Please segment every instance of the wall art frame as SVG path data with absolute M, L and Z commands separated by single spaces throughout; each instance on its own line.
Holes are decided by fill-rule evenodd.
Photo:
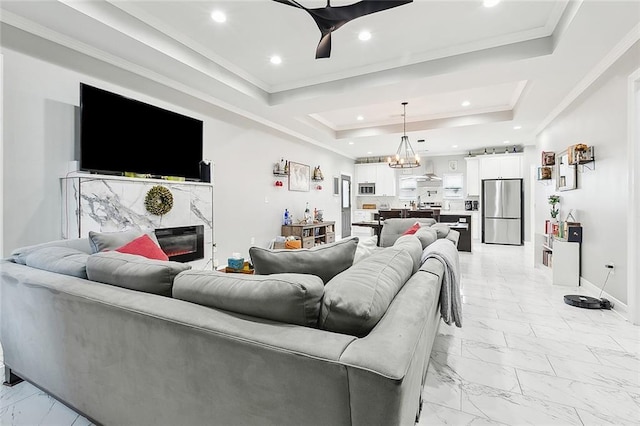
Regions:
M 289 163 L 289 170 L 288 189 L 291 191 L 301 191 L 306 192 L 310 191 L 310 167 L 311 166 L 291 161 Z

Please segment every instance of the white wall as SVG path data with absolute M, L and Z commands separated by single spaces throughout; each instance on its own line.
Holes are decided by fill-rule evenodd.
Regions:
M 282 213 L 286 207 L 299 219 L 308 200 L 310 207 L 324 210 L 324 219 L 336 221 L 336 231 L 340 230 L 340 199 L 332 195 L 331 177 L 342 172 L 353 173 L 353 160 L 299 141 L 197 99 L 138 76 L 74 55 L 73 62 L 65 63 L 66 58 L 60 58 L 57 65 L 5 48 L 2 52 L 4 56 L 4 155 L 3 162 L 4 216 L 2 240 L 5 254 L 18 247 L 61 238 L 61 198 L 59 178 L 67 173 L 70 160 L 74 160 L 74 143 L 80 81 L 204 120 L 204 157 L 214 162 L 214 239 L 218 247 L 215 256 L 224 264 L 233 251 L 247 256 L 252 237 L 256 245 L 265 246 L 280 232 Z M 272 167 L 281 157 L 314 167 L 320 165 L 325 177 L 321 190 L 312 189 L 308 192 L 291 192 L 285 187 L 275 187 Z M 83 73 L 70 70 L 71 65 L 83 68 Z M 85 72 L 95 69 L 95 74 Z
M 615 263 L 615 274 L 610 276 L 604 291 L 625 304 L 627 300 L 627 224 L 629 219 L 627 205 L 628 188 L 627 136 L 627 88 L 628 76 L 637 68 L 640 55 L 640 44 L 636 43 L 560 115 L 539 134 L 537 143 L 538 155 L 543 151 L 562 151 L 570 145 L 582 142 L 595 147 L 595 164 L 590 166 L 593 170 L 580 166 L 577 180 L 578 190 L 555 192 L 555 186 L 540 182 L 536 182 L 536 232 L 543 233 L 544 220 L 550 218 L 547 196 L 554 193 L 560 194 L 560 218 L 564 219 L 570 208 L 574 210 L 576 219 L 583 225 L 582 263 L 581 278 L 598 287 L 602 287 L 607 273 L 604 263 L 611 262 Z

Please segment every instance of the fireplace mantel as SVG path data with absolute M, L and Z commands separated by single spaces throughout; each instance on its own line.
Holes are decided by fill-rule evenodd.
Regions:
M 112 232 L 134 228 L 145 230 L 196 225 L 204 225 L 204 258 L 189 262 L 194 268 L 205 269 L 213 269 L 213 187 L 210 183 L 137 178 L 80 173 L 76 173 L 69 176 L 61 178 L 63 235 L 64 238 L 86 237 L 90 231 L 101 232 Z M 162 185 L 171 191 L 173 198 L 173 208 L 165 215 L 160 216 L 149 213 L 144 206 L 145 195 L 155 185 Z

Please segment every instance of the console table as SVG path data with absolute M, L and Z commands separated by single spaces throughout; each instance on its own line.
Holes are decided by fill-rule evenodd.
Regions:
M 330 243 L 335 241 L 335 221 L 325 221 L 311 224 L 300 224 L 282 225 L 281 234 L 286 237 L 289 236 L 296 236 L 301 238 L 302 242 L 302 248 L 311 248 L 320 244 Z

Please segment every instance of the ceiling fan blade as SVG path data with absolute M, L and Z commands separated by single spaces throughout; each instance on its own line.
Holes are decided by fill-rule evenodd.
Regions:
M 334 7 L 330 7 L 310 9 L 305 9 L 310 13 L 316 17 L 326 20 L 337 21 L 346 21 L 341 25 L 353 19 L 373 13 L 389 9 L 413 2 L 413 0 L 363 0 L 349 5 Z
M 320 40 L 316 50 L 316 54 L 315 59 L 325 58 L 329 58 L 331 51 L 331 32 L 326 32 L 328 33 L 323 34 Z
M 298 8 L 306 10 L 308 9 L 297 2 L 298 1 L 292 0 L 272 0 L 274 1 L 283 4 Z
M 310 9 L 303 6 L 295 0 L 272 0 L 279 3 L 302 9 L 309 13 L 316 23 L 322 35 L 316 51 L 316 59 L 321 58 L 329 58 L 331 50 L 331 33 L 350 21 L 359 17 L 373 13 L 389 9 L 413 2 L 413 0 L 363 0 L 349 5 L 334 7 L 330 6 L 330 1 L 327 1 L 327 6 L 323 8 L 318 8 Z

